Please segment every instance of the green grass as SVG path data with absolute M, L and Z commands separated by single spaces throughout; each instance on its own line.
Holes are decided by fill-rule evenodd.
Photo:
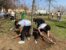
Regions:
M 0 21 L 0 36 L 1 36 L 8 33 L 10 30 L 10 28 L 14 26 L 13 22 L 14 24 L 14 22 L 9 20 L 5 20 L 7 19 Z
M 51 27 L 51 31 L 53 34 L 54 35 L 58 38 L 64 40 L 66 39 L 66 17 L 64 15 L 61 22 L 49 20 L 46 20 L 46 21 Z

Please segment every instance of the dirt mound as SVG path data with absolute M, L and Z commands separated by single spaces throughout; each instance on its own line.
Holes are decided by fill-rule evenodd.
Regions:
M 38 42 L 39 43 L 35 44 L 33 37 L 31 37 L 31 40 L 27 40 L 26 38 L 25 43 L 26 44 L 20 44 L 22 45 L 18 44 L 18 40 L 19 42 L 20 38 L 13 39 L 11 38 L 15 35 L 10 34 L 12 35 L 7 34 L 9 35 L 5 35 L 0 38 L 0 50 L 64 50 L 65 46 L 66 46 L 64 42 L 62 42 L 56 41 L 57 44 L 53 45 L 46 43 L 48 42 L 42 41 L 39 37 Z M 13 34 L 15 34 L 14 32 Z
M 33 37 L 30 38 L 32 39 L 28 40 L 26 38 L 25 43 L 26 44 L 20 44 L 22 45 L 18 44 L 18 40 L 19 42 L 20 38 L 13 39 L 12 37 L 16 35 L 15 31 L 14 33 L 12 32 L 11 34 L 3 35 L 0 39 L 0 50 L 43 50 L 47 48 L 51 47 L 51 45 L 47 43 L 46 42 L 41 40 L 39 37 L 38 42 L 36 45 Z

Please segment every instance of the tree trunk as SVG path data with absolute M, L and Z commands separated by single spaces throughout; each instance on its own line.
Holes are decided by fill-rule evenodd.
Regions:
M 31 18 L 32 27 L 31 28 L 31 33 L 33 33 L 33 22 L 34 10 L 35 4 L 35 0 L 33 0 L 32 3 L 32 7 Z

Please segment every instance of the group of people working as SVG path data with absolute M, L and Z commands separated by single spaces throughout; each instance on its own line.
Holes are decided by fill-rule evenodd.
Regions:
M 18 43 L 21 44 L 25 43 L 25 39 L 26 37 L 29 41 L 30 40 L 31 32 L 30 32 L 32 24 L 30 20 L 26 19 L 18 20 L 16 18 L 15 23 L 15 28 L 19 30 L 19 34 L 21 39 Z M 48 24 L 44 23 L 46 22 L 40 18 L 34 18 L 33 21 L 34 22 L 37 24 L 37 29 L 33 29 L 33 34 L 32 34 L 35 40 L 36 45 L 37 44 L 37 40 L 39 37 L 44 35 L 44 32 L 52 43 L 53 41 L 53 40 L 49 38 L 50 34 L 49 32 L 51 28 Z

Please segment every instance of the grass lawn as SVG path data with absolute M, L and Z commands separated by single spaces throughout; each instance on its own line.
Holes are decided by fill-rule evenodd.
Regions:
M 39 42 L 37 45 L 34 43 L 34 39 L 32 39 L 29 41 L 26 40 L 26 41 L 25 45 L 19 45 L 18 42 L 20 39 L 19 38 L 15 39 L 11 39 L 12 37 L 16 35 L 16 33 L 12 31 L 10 31 L 10 27 L 11 29 L 14 25 L 14 21 L 8 20 L 9 19 L 5 20 L 7 19 L 3 20 L 0 20 L 0 50 L 9 50 L 10 48 L 14 50 L 66 50 L 66 18 L 64 15 L 61 22 L 56 21 L 56 17 L 55 19 L 54 17 L 55 20 L 50 20 L 46 19 L 49 17 L 44 16 L 40 17 L 43 18 L 46 22 L 48 24 L 52 27 L 51 28 L 52 35 L 58 39 L 59 39 L 63 42 L 58 42 L 58 40 L 56 45 L 49 46 L 51 45 L 49 45 L 43 41 L 39 39 L 38 43 Z M 30 17 L 26 17 L 29 19 L 30 19 Z M 34 24 L 33 27 L 36 27 Z M 38 18 L 38 17 L 37 16 L 37 18 Z
M 58 38 L 64 40 L 66 40 L 66 16 L 62 16 L 62 21 L 58 22 L 55 17 L 55 20 L 46 20 L 46 17 L 44 17 L 46 21 L 51 27 L 51 31 L 53 34 L 54 35 Z

